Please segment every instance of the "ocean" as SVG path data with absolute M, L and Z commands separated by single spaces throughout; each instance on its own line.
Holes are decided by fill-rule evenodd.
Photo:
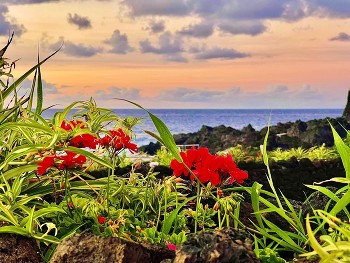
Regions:
M 149 110 L 162 120 L 168 127 L 172 134 L 196 132 L 204 125 L 213 127 L 221 125 L 230 126 L 237 129 L 241 129 L 250 123 L 256 131 L 267 126 L 270 116 L 272 126 L 280 122 L 282 123 L 299 120 L 306 121 L 316 119 L 322 119 L 327 117 L 332 118 L 341 117 L 343 109 L 275 109 L 271 110 L 263 109 L 154 109 Z M 138 109 L 115 109 L 114 112 L 121 117 L 133 116 L 134 117 L 143 118 L 142 122 L 135 126 L 134 130 L 136 137 L 136 144 L 139 146 L 145 145 L 154 140 L 150 135 L 144 133 L 144 130 L 156 131 L 152 122 L 148 115 L 145 111 Z M 52 117 L 54 113 L 60 110 L 54 109 L 49 109 L 42 116 L 48 118 Z

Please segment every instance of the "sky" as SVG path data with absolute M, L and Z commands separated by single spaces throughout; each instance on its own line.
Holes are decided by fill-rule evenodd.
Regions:
M 4 46 L 7 42 L 10 32 L 15 31 L 14 41 L 5 55 L 12 61 L 19 59 L 13 72 L 15 80 L 37 63 L 38 51 L 41 58 L 48 56 L 61 47 L 60 51 L 42 66 L 45 106 L 55 105 L 61 108 L 77 100 L 95 99 L 98 106 L 109 108 L 136 108 L 132 105 L 115 99 L 120 98 L 131 100 L 147 108 L 226 108 L 230 109 L 261 108 L 271 109 L 280 108 L 344 108 L 350 84 L 350 0 L 149 0 L 0 0 L 0 44 Z M 21 85 L 21 92 L 29 91 L 32 76 Z

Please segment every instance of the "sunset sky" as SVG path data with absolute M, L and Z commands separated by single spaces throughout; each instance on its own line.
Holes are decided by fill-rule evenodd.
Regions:
M 0 0 L 0 45 L 5 46 L 10 30 L 15 32 L 14 40 L 6 55 L 12 60 L 18 59 L 14 73 L 17 78 L 36 63 L 38 50 L 41 58 L 48 56 L 63 44 L 62 50 L 42 66 L 44 84 L 45 106 L 56 104 L 62 107 L 76 100 L 84 100 L 93 97 L 101 107 L 120 108 L 134 108 L 134 106 L 112 99 L 118 97 L 132 100 L 148 108 L 302 108 L 344 108 L 350 83 L 350 0 L 156 0 Z M 30 88 L 30 79 L 22 84 L 22 92 Z

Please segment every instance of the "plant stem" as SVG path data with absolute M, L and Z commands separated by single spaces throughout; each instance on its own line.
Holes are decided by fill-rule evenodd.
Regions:
M 110 168 L 108 171 L 108 175 L 107 186 L 107 214 L 109 218 L 110 206 L 110 177 L 112 176 L 114 177 L 116 162 L 116 156 L 112 156 L 112 172 Z
M 200 201 L 200 184 L 199 179 L 195 180 L 197 181 L 197 190 L 196 205 L 195 218 L 195 222 L 194 233 L 197 233 L 198 219 L 198 208 Z

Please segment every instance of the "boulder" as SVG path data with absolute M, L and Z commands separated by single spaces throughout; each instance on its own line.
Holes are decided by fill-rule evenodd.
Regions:
M 113 263 L 155 262 L 156 263 L 166 259 L 170 259 L 174 258 L 174 251 L 169 250 L 160 246 L 156 246 L 144 245 L 109 236 L 107 237 L 97 236 L 90 233 L 85 233 L 81 234 L 76 234 L 73 236 L 62 241 L 58 246 L 49 263 L 82 263 L 86 262 Z
M 180 263 L 227 263 L 231 262 L 242 263 L 250 263 L 261 262 L 256 257 L 252 249 L 252 241 L 248 233 L 237 229 L 223 229 L 221 230 L 216 230 L 213 232 L 202 232 L 195 234 L 189 234 L 186 242 L 181 245 L 176 251 L 176 256 L 174 260 L 167 262 Z

